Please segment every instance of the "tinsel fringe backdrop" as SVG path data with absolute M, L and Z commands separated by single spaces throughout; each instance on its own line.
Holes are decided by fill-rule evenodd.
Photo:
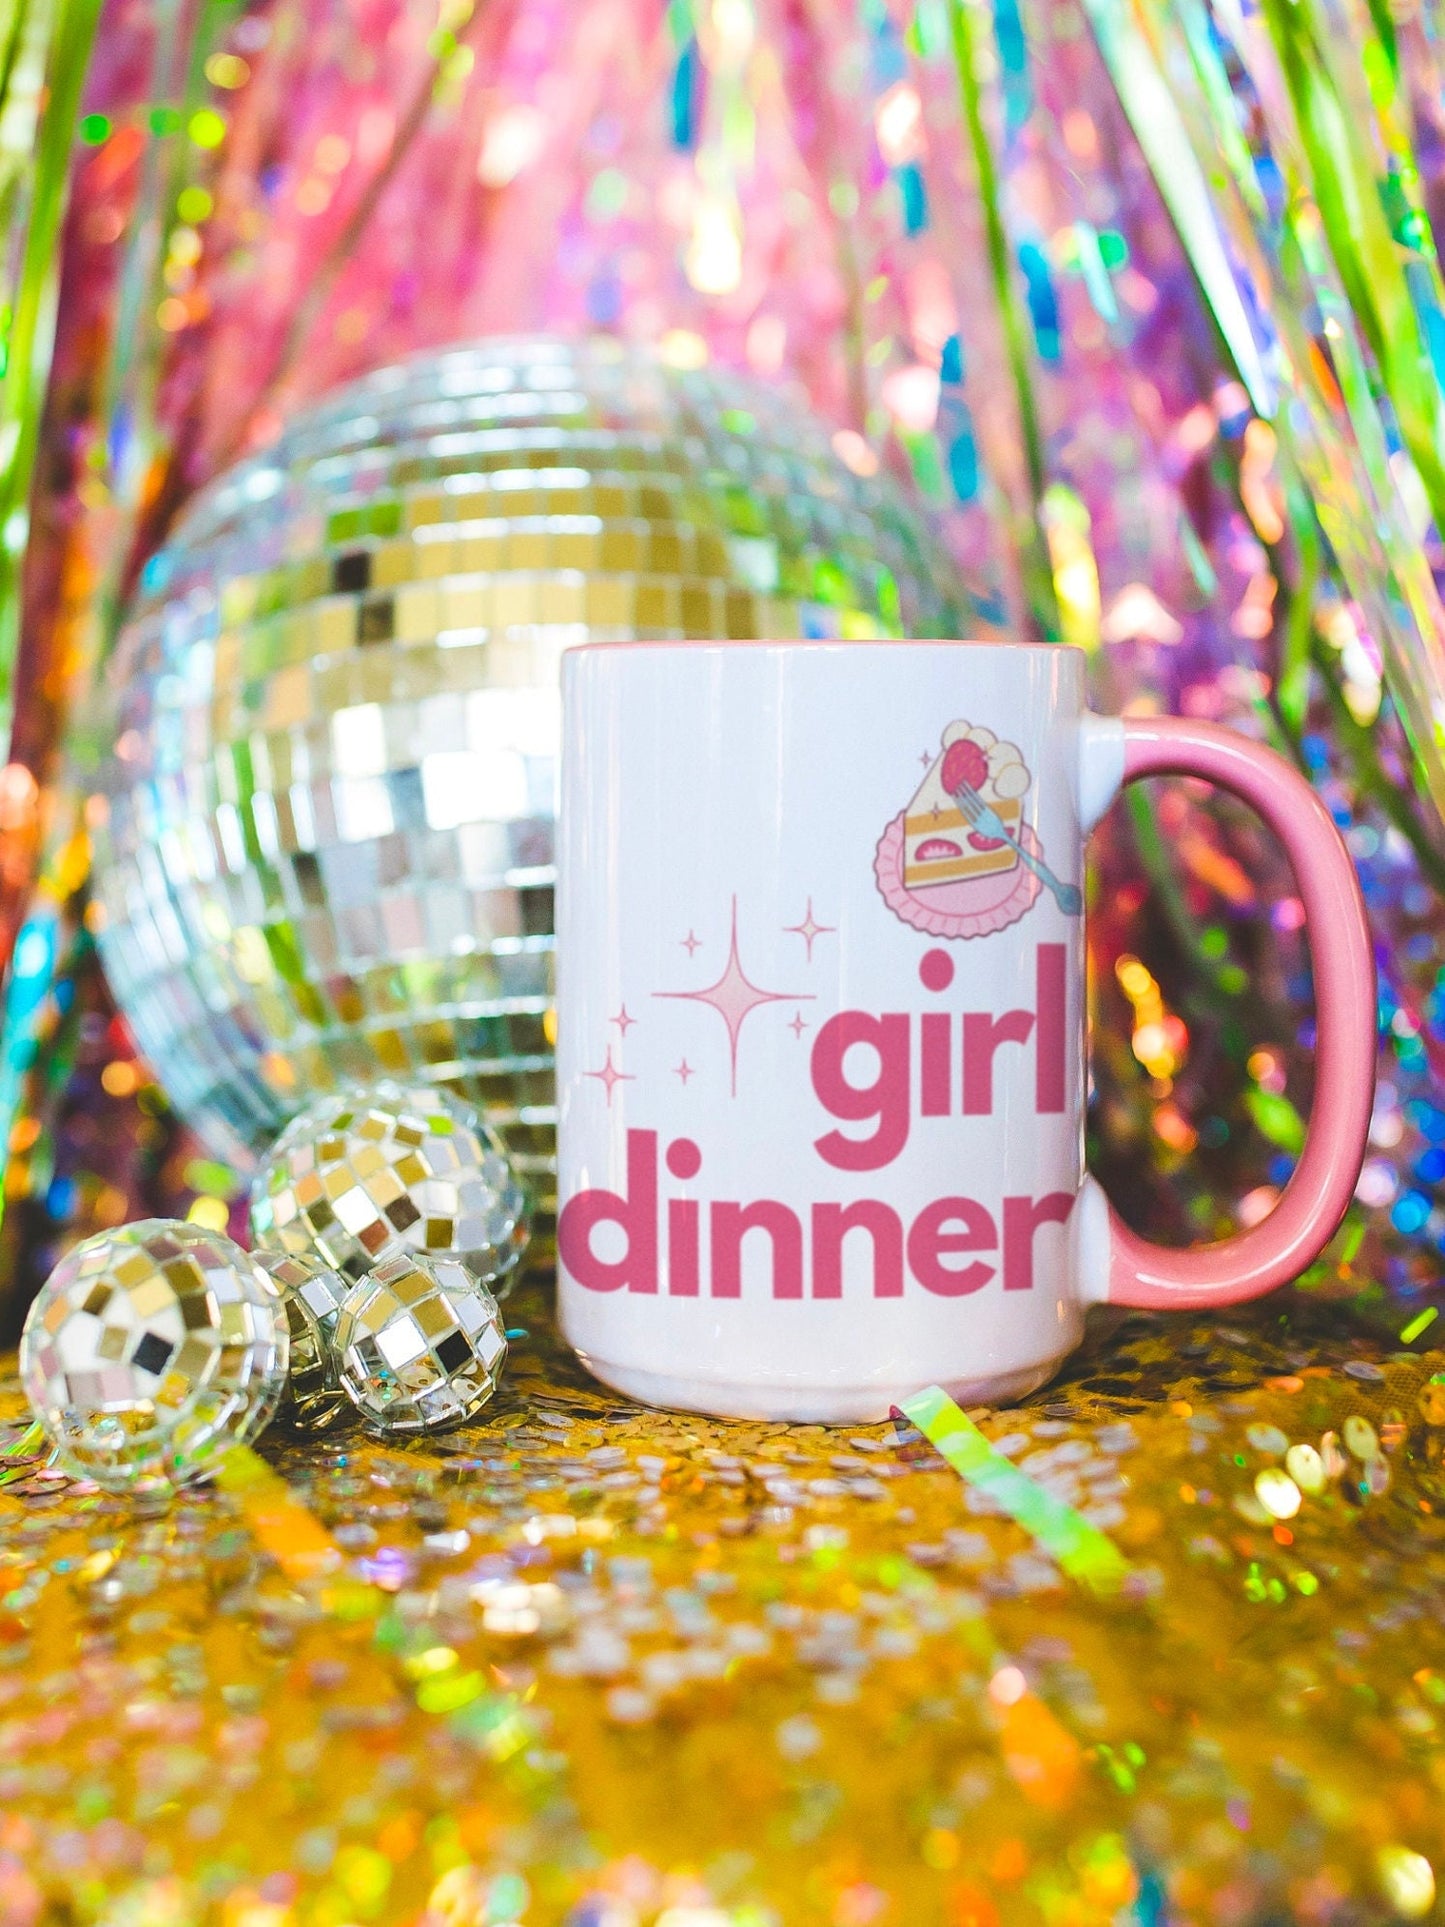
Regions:
M 223 1224 L 236 1176 L 181 1131 L 104 997 L 89 949 L 86 704 L 151 554 L 200 485 L 275 439 L 298 408 L 348 378 L 422 349 L 501 332 L 612 333 L 675 368 L 733 366 L 807 400 L 856 474 L 889 469 L 929 504 L 986 620 L 1088 648 L 1102 705 L 1212 716 L 1276 742 L 1312 775 L 1350 837 L 1380 938 L 1383 1070 L 1373 1155 L 1328 1278 L 1370 1287 L 1389 1318 L 1428 1287 L 1445 1232 L 1445 1102 L 1438 1087 L 1438 749 L 1442 306 L 1430 214 L 1443 174 L 1438 46 L 1426 10 L 1374 14 L 1343 0 L 1270 1 L 1247 20 L 1201 3 L 822 0 L 515 0 L 179 7 L 115 0 L 95 14 L 57 1 L 23 15 L 39 141 L 7 150 L 11 351 L 3 392 L 9 550 L 18 555 L 36 446 L 20 646 L 4 660 L 15 731 L 0 801 L 9 983 L 0 1107 L 10 1144 L 6 1218 L 18 1293 L 78 1233 L 161 1205 Z M 1298 1148 L 1310 1086 L 1311 1024 L 1299 905 L 1253 824 L 1230 805 L 1175 785 L 1117 811 L 1095 844 L 1096 1165 L 1128 1212 L 1159 1236 L 1207 1236 L 1266 1211 Z M 53 370 L 42 388 L 58 211 L 74 132 Z

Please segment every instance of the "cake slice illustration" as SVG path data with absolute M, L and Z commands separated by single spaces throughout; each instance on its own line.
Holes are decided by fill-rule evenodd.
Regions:
M 1031 785 L 1031 776 L 1016 745 L 999 740 L 990 730 L 961 720 L 950 723 L 943 733 L 940 755 L 933 761 L 905 812 L 903 884 L 908 891 L 990 877 L 1014 870 L 1020 861 L 1013 845 L 972 830 L 955 802 L 955 793 L 965 784 L 990 805 L 1012 837 L 1019 837 L 1022 824 L 1022 799 Z

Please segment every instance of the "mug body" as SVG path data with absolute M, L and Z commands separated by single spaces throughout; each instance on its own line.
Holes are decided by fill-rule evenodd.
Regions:
M 1017 1396 L 1048 1378 L 1081 1335 L 1079 1279 L 1091 1218 L 1083 1177 L 1084 1045 L 1082 851 L 1093 808 L 1080 786 L 1085 663 L 1077 650 L 1009 644 L 833 641 L 594 645 L 564 657 L 564 737 L 558 885 L 559 1291 L 562 1330 L 596 1377 L 645 1402 L 717 1413 L 810 1421 L 869 1421 L 929 1382 L 973 1403 Z

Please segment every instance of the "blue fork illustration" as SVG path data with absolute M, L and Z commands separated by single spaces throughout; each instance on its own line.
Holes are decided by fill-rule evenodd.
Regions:
M 1010 833 L 996 812 L 972 785 L 961 782 L 953 792 L 953 799 L 969 826 L 983 835 L 1009 845 L 1053 894 L 1062 912 L 1069 916 L 1080 915 L 1083 905 L 1082 893 L 1077 886 L 1060 880 L 1044 862 L 1023 845 L 1019 838 Z

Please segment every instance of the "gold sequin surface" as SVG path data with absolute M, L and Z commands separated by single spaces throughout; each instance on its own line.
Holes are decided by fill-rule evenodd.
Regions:
M 267 1435 L 259 1448 L 289 1485 L 289 1502 L 200 1488 L 150 1515 L 25 1455 L 18 1387 L 0 1395 L 21 1445 L 0 1463 L 0 1919 L 17 1927 L 485 1927 L 902 1927 L 1112 1927 L 1112 1923 L 1369 1923 L 1429 1917 L 1445 1855 L 1445 1633 L 1438 1604 L 1445 1493 L 1445 1352 L 1392 1351 L 1304 1292 L 1205 1320 L 1100 1316 L 1065 1377 L 1018 1409 L 971 1414 L 997 1454 L 1111 1538 L 1129 1565 L 1121 1593 L 1090 1591 L 907 1428 L 727 1423 L 627 1406 L 586 1379 L 555 1338 L 548 1287 L 526 1282 L 508 1304 L 512 1355 L 498 1394 L 475 1422 L 430 1441 Z

